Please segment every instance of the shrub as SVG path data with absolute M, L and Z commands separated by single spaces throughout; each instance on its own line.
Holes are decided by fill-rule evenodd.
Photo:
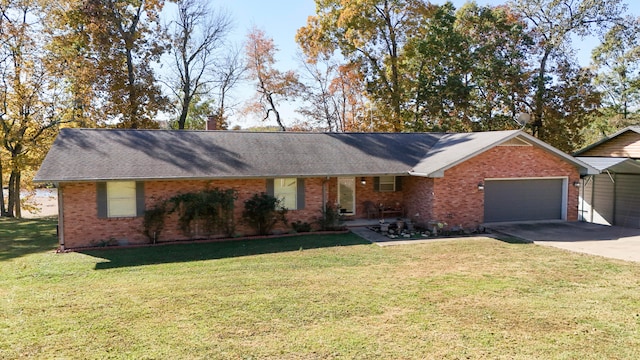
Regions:
M 262 192 L 261 194 L 255 194 L 249 199 L 244 202 L 244 210 L 242 214 L 243 220 L 253 228 L 260 235 L 265 235 L 269 234 L 275 225 L 280 221 L 287 225 L 286 215 L 287 211 L 282 205 L 280 199 Z
M 311 224 L 310 224 L 307 222 L 302 222 L 298 220 L 298 221 L 295 222 L 291 224 L 294 231 L 299 233 L 304 232 L 310 232 L 311 230 Z
M 151 242 L 155 243 L 160 237 L 162 231 L 164 227 L 164 223 L 167 210 L 166 207 L 166 203 L 167 202 L 163 201 L 151 209 L 146 209 L 144 213 L 143 232 Z
M 202 220 L 204 231 L 209 233 L 220 232 L 224 233 L 228 237 L 232 236 L 235 230 L 235 224 L 233 215 L 234 205 L 237 198 L 237 191 L 232 189 L 223 190 L 217 188 L 210 190 L 205 190 L 193 193 L 187 193 L 176 195 L 167 201 L 173 206 L 167 212 L 172 213 L 178 210 L 179 216 L 179 224 L 182 231 L 186 234 L 193 233 L 194 223 Z
M 337 208 L 327 203 L 321 211 L 321 216 L 317 221 L 319 226 L 321 230 L 326 231 L 331 231 L 340 230 L 344 229 L 339 211 Z

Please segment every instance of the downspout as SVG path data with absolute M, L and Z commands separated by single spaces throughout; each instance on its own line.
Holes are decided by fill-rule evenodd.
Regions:
M 57 195 L 58 201 L 58 238 L 60 247 L 60 251 L 65 251 L 64 234 L 64 204 L 63 193 L 62 188 L 59 182 L 56 186 L 58 197 Z
M 327 185 L 329 181 L 329 176 L 326 176 L 322 183 L 322 212 L 323 220 L 327 221 L 326 220 L 326 209 L 327 209 L 326 205 L 328 200 L 327 197 Z

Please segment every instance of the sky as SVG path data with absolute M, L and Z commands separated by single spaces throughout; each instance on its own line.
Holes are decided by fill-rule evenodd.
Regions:
M 222 1 L 211 3 L 215 8 L 226 9 L 234 20 L 234 29 L 230 37 L 230 41 L 240 46 L 251 28 L 257 27 L 265 31 L 267 35 L 272 38 L 279 50 L 276 56 L 277 62 L 276 67 L 281 70 L 299 69 L 297 57 L 298 48 L 295 39 L 296 31 L 301 27 L 306 25 L 307 17 L 315 14 L 315 0 L 272 0 L 268 2 L 261 0 L 236 0 L 234 1 Z M 580 63 L 584 66 L 589 65 L 591 48 L 598 43 L 593 39 L 577 39 L 574 43 Z M 243 128 L 258 125 L 276 125 L 275 121 L 267 121 L 263 123 L 256 116 L 248 115 L 243 118 L 235 115 L 231 120 L 231 125 L 239 125 Z M 292 104 L 284 107 L 281 115 L 285 118 L 285 125 L 294 123 L 291 118 L 301 117 L 295 113 Z M 250 98 L 254 88 L 247 84 L 236 90 L 237 101 Z M 640 0 L 624 0 L 628 7 L 628 13 L 640 16 Z M 476 0 L 477 5 L 500 5 L 506 3 L 506 0 Z M 468 0 L 453 0 L 452 2 L 456 8 L 460 8 Z M 443 4 L 447 1 L 431 0 L 432 4 Z

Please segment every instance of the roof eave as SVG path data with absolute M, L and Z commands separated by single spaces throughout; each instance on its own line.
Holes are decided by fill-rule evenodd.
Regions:
M 462 163 L 490 149 L 501 143 L 509 140 L 517 136 L 521 133 L 525 133 L 521 131 L 514 131 L 514 132 L 503 138 L 494 142 L 459 159 L 455 161 L 450 163 L 443 167 L 425 175 L 427 177 L 444 177 L 444 172 L 449 169 Z
M 600 140 L 577 151 L 573 153 L 573 156 L 578 156 L 583 153 L 588 151 L 608 141 L 628 131 L 632 131 L 640 134 L 640 127 L 636 126 L 628 126 L 608 136 L 606 136 Z
M 519 131 L 519 135 L 523 135 L 526 139 L 536 143 L 537 145 L 550 152 L 560 157 L 573 164 L 579 169 L 580 175 L 595 175 L 600 173 L 600 171 L 588 164 L 546 143 L 523 131 Z
M 412 173 L 410 175 L 428 177 L 444 177 L 444 172 L 449 169 L 492 148 L 519 136 L 523 137 L 529 141 L 534 143 L 545 150 L 554 154 L 577 166 L 581 175 L 595 175 L 601 172 L 584 162 L 579 160 L 572 156 L 563 152 L 525 132 L 521 130 L 517 130 L 500 139 L 495 141 L 490 144 L 479 149 L 455 161 L 450 163 L 445 166 L 430 173 Z
M 411 176 L 423 177 L 428 178 L 440 178 L 444 177 L 444 170 L 440 170 L 433 172 L 429 173 L 425 173 L 410 171 L 409 174 Z
M 104 178 L 80 178 L 34 179 L 33 182 L 38 183 L 59 183 L 96 182 L 119 181 L 199 181 L 222 180 L 236 180 L 257 179 L 297 177 L 298 178 L 312 178 L 335 177 L 356 177 L 379 176 L 406 176 L 411 175 L 408 170 L 399 172 L 387 172 L 365 173 L 343 173 L 321 174 L 274 174 L 260 175 L 238 176 L 222 176 L 200 177 L 136 177 Z

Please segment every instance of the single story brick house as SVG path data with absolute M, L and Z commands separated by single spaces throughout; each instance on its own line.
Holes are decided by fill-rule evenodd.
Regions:
M 312 222 L 319 217 L 324 204 L 338 205 L 343 216 L 359 219 L 382 216 L 407 217 L 421 223 L 436 221 L 471 229 L 488 222 L 543 220 L 549 219 L 575 221 L 578 215 L 578 186 L 580 176 L 597 173 L 596 169 L 521 131 L 505 131 L 470 133 L 312 133 L 282 132 L 62 129 L 37 174 L 34 181 L 57 184 L 59 200 L 59 239 L 62 248 L 76 248 L 94 245 L 106 239 L 117 239 L 130 244 L 150 242 L 142 233 L 144 211 L 163 199 L 179 194 L 208 188 L 235 189 L 238 194 L 234 213 L 240 219 L 244 202 L 253 195 L 266 192 L 283 199 L 287 208 L 289 221 Z M 175 219 L 168 219 L 159 241 L 190 239 L 204 234 L 186 235 L 180 231 Z M 239 223 L 237 232 L 249 235 L 252 230 Z
M 640 126 L 631 126 L 620 130 L 575 153 L 577 158 L 602 172 L 598 175 L 584 176 L 579 198 L 579 220 L 589 222 L 606 225 L 615 225 L 636 228 L 640 228 Z

